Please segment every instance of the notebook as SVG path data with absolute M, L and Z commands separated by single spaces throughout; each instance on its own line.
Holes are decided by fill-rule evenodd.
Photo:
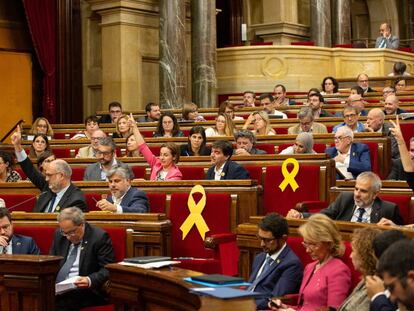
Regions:
M 244 282 L 244 279 L 239 277 L 234 277 L 225 275 L 217 274 L 211 274 L 207 275 L 195 276 L 191 277 L 192 280 L 207 283 L 223 285 L 229 285 Z
M 230 299 L 235 298 L 246 297 L 265 296 L 265 295 L 261 293 L 243 290 L 230 288 L 228 287 L 221 287 L 217 288 L 193 288 L 189 291 L 200 295 L 206 295 L 211 296 L 222 299 Z
M 124 262 L 139 264 L 143 264 L 155 262 L 166 261 L 170 261 L 171 259 L 171 257 L 163 256 L 140 256 L 138 257 L 126 258 L 125 257 Z

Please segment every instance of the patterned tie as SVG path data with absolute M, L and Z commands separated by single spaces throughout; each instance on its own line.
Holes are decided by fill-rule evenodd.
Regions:
M 385 38 L 383 38 L 379 46 L 379 48 L 385 48 L 386 46 L 386 42 Z
M 268 256 L 265 261 L 264 267 L 263 268 L 260 274 L 261 275 L 258 275 L 254 281 L 247 289 L 249 291 L 254 291 L 255 287 L 256 287 L 258 282 L 265 273 L 269 270 L 271 266 L 274 261 L 270 256 Z
M 8 249 L 8 245 L 6 246 L 4 246 L 2 250 L 2 254 L 7 254 Z
M 360 224 L 363 220 L 363 216 L 365 212 L 365 209 L 360 207 L 359 209 L 358 207 L 357 211 L 359 212 L 359 215 L 357 217 L 357 222 L 360 222 Z
M 67 258 L 64 264 L 61 268 L 56 278 L 56 283 L 58 283 L 64 280 L 68 277 L 70 270 L 72 267 L 76 259 L 78 251 L 78 246 L 79 248 L 80 243 L 79 243 L 75 245 L 74 246 L 71 252 Z
M 52 193 L 52 197 L 50 201 L 49 200 L 49 205 L 46 212 L 48 213 L 52 213 L 53 211 L 53 206 L 55 202 L 57 196 L 56 193 Z

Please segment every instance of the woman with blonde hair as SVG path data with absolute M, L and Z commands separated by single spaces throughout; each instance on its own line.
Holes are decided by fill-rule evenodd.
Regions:
M 234 136 L 234 124 L 232 120 L 227 114 L 223 113 L 218 113 L 218 115 L 216 119 L 216 123 L 215 127 L 210 127 L 205 130 L 205 133 L 207 137 L 225 136 Z
M 114 133 L 113 134 L 112 138 L 126 138 L 132 133 L 132 129 L 130 127 L 128 122 L 129 118 L 127 115 L 124 114 L 117 118 L 116 123 L 116 132 Z
M 310 217 L 306 223 L 299 227 L 299 232 L 303 238 L 303 245 L 308 253 L 314 261 L 307 265 L 304 270 L 304 274 L 297 304 L 294 310 L 277 299 L 271 301 L 280 307 L 276 308 L 269 303 L 269 306 L 274 310 L 293 310 L 308 311 L 332 309 L 337 309 L 342 303 L 348 295 L 351 287 L 351 272 L 347 265 L 339 258 L 343 255 L 345 250 L 339 230 L 334 221 L 327 216 L 322 214 L 315 214 Z
M 52 128 L 49 122 L 46 118 L 42 117 L 38 117 L 33 123 L 29 133 L 30 134 L 32 135 L 43 134 L 49 137 L 49 138 L 53 138 L 54 133 Z M 32 139 L 30 138 L 29 138 L 27 139 Z
M 250 114 L 248 118 L 243 126 L 243 129 L 248 129 L 249 125 L 253 123 L 254 130 L 253 128 L 252 132 L 257 136 L 258 135 L 275 135 L 276 133 L 272 128 L 270 122 L 269 116 L 267 112 L 263 110 L 261 111 L 256 111 L 251 114 Z
M 351 257 L 354 268 L 362 274 L 362 278 L 351 294 L 343 303 L 340 307 L 338 311 L 346 311 L 359 310 L 366 311 L 370 310 L 370 306 L 371 300 L 367 293 L 365 281 L 365 277 L 371 275 L 375 274 L 378 259 L 375 255 L 373 244 L 375 238 L 381 231 L 377 229 L 367 228 L 360 228 L 362 229 L 357 229 L 353 232 L 351 241 L 352 249 Z

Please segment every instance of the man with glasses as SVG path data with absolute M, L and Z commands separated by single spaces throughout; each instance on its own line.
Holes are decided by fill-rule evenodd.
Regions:
M 116 123 L 117 118 L 119 118 L 123 113 L 121 104 L 118 102 L 114 101 L 109 104 L 108 107 L 109 114 L 102 116 L 99 121 L 101 123 Z
M 398 206 L 394 203 L 381 200 L 378 196 L 382 184 L 380 178 L 375 174 L 371 172 L 364 172 L 357 177 L 353 193 L 344 191 L 337 197 L 335 201 L 326 208 L 321 210 L 320 213 L 324 214 L 334 220 L 367 223 L 377 223 L 383 218 L 391 219 L 397 224 L 402 224 L 403 222 Z M 310 213 L 301 213 L 297 210 L 291 209 L 286 216 L 289 218 L 306 218 L 310 216 Z
M 299 120 L 299 124 L 293 126 L 288 128 L 288 134 L 299 134 L 303 132 L 312 133 L 310 134 L 328 133 L 326 126 L 322 123 L 314 122 L 314 115 L 312 109 L 309 107 L 301 107 L 300 111 L 299 111 L 297 116 Z
M 13 229 L 13 225 L 10 212 L 7 208 L 1 206 L 0 211 L 0 254 L 26 254 L 39 255 L 40 251 L 35 241 L 30 237 L 14 234 Z
M 336 133 L 340 127 L 346 126 L 352 130 L 354 132 L 364 132 L 365 130 L 363 123 L 359 122 L 359 112 L 357 108 L 348 106 L 344 108 L 343 113 L 344 122 L 341 123 L 335 126 L 334 127 L 332 133 Z
M 384 100 L 390 95 L 395 95 L 396 91 L 394 87 L 390 86 L 387 86 L 386 88 L 385 86 L 382 92 Z
M 98 160 L 98 162 L 93 164 L 88 165 L 85 171 L 83 181 L 102 181 L 107 180 L 107 172 L 113 168 L 118 167 L 122 167 L 128 170 L 130 174 L 130 179 L 134 179 L 134 174 L 128 165 L 116 159 L 116 145 L 111 137 L 100 138 L 96 152 L 96 157 Z
M 348 126 L 342 126 L 337 131 L 334 138 L 335 146 L 326 149 L 325 153 L 335 160 L 336 168 L 338 173 L 337 175 L 337 179 L 354 179 L 361 173 L 367 171 L 371 171 L 371 167 L 370 152 L 368 146 L 365 144 L 353 142 L 354 133 Z
M 66 161 L 59 159 L 50 162 L 48 166 L 45 166 L 44 175 L 35 168 L 22 147 L 21 140 L 22 140 L 20 126 L 18 126 L 16 131 L 11 138 L 14 147 L 17 160 L 23 171 L 30 180 L 41 192 L 38 196 L 33 212 L 45 212 L 49 213 L 54 212 L 60 212 L 61 210 L 70 206 L 76 206 L 83 210 L 87 210 L 86 202 L 83 194 L 81 190 L 71 183 L 71 179 L 72 171 L 70 166 Z
M 301 282 L 303 274 L 303 267 L 301 261 L 286 243 L 288 235 L 288 223 L 282 216 L 276 213 L 270 213 L 263 218 L 258 225 L 258 232 L 257 236 L 264 251 L 258 254 L 253 261 L 252 269 L 252 273 L 249 280 L 251 284 L 248 289 L 252 291 L 256 291 L 264 294 L 265 296 L 256 299 L 257 310 L 268 309 L 268 298 L 275 297 L 298 292 Z
M 369 86 L 369 80 L 368 76 L 364 73 L 362 73 L 357 76 L 357 83 L 362 89 L 364 94 L 368 93 L 369 92 L 376 92 L 370 87 Z
M 106 133 L 99 129 L 99 130 L 94 131 L 91 136 L 91 143 L 90 145 L 85 147 L 81 147 L 78 151 L 76 158 L 96 158 L 96 153 L 99 143 L 99 139 L 107 137 Z
M 49 253 L 51 255 L 64 257 L 60 263 L 60 269 L 56 278 L 56 283 L 59 283 L 69 278 L 76 278 L 73 284 L 75 288 L 69 291 L 56 295 L 56 310 L 78 310 L 85 307 L 102 305 L 108 303 L 108 298 L 102 287 L 108 279 L 108 271 L 104 266 L 114 262 L 114 253 L 111 239 L 105 231 L 86 222 L 82 211 L 75 207 L 69 207 L 61 212 L 57 218 L 59 226 L 55 233 L 52 246 Z

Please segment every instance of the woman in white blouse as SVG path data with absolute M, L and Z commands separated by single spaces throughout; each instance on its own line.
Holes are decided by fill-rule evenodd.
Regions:
M 215 127 L 210 127 L 205 130 L 206 137 L 227 136 L 234 136 L 234 126 L 233 122 L 227 114 L 223 113 L 219 113 L 216 119 L 216 123 Z

